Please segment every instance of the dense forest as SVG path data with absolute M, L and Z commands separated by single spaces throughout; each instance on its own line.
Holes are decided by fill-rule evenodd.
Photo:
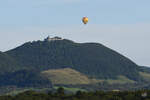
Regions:
M 104 79 L 115 78 L 119 75 L 122 75 L 127 77 L 130 79 L 137 81 L 141 80 L 141 78 L 138 72 L 138 66 L 133 62 L 127 58 L 120 54 L 108 48 L 101 44 L 97 43 L 76 43 L 72 41 L 64 39 L 65 40 L 53 41 L 41 41 L 29 42 L 22 45 L 12 50 L 10 50 L 6 52 L 5 53 L 14 58 L 23 68 L 25 67 L 29 69 L 39 69 L 40 71 L 45 70 L 52 69 L 67 68 L 71 68 L 81 72 L 89 76 L 90 77 L 94 77 L 100 79 Z
M 66 93 L 65 92 L 64 88 L 60 87 L 61 88 L 58 88 L 56 92 L 54 92 L 48 91 L 47 93 L 43 93 L 32 91 L 28 91 L 18 94 L 14 96 L 6 95 L 8 96 L 0 96 L 0 100 L 150 100 L 150 91 L 148 90 L 132 91 L 117 91 L 117 90 L 104 92 L 104 91 L 87 92 L 78 91 L 74 94 L 70 94 Z
M 0 75 L 5 73 L 8 72 L 13 72 L 20 69 L 21 67 L 20 68 L 16 60 L 8 55 L 8 54 L 1 52 L 0 53 Z
M 43 77 L 39 74 L 37 74 L 38 72 L 34 70 L 20 70 L 18 71 L 6 73 L 0 76 L 0 87 L 9 86 L 25 87 L 52 87 L 52 85 L 50 81 L 51 80 L 46 79 L 48 78 Z

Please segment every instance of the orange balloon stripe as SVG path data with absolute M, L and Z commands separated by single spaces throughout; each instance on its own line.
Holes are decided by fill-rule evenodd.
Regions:
M 82 21 L 83 21 L 84 24 L 87 24 L 88 20 L 88 18 L 87 17 L 83 17 Z

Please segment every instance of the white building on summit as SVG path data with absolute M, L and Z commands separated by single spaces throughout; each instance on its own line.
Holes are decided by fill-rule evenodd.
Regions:
M 60 37 L 56 37 L 58 36 L 51 38 L 49 36 L 44 40 L 47 41 L 51 41 L 60 40 L 64 40 Z

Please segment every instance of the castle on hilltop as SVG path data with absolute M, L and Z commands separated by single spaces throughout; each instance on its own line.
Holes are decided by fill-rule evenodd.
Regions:
M 51 41 L 60 40 L 64 40 L 60 37 L 56 37 L 58 36 L 51 38 L 49 36 L 43 41 Z

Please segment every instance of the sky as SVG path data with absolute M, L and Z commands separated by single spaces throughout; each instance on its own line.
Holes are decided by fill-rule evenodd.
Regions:
M 150 8 L 150 0 L 0 0 L 0 51 L 6 51 L 14 48 L 21 45 L 26 42 L 31 41 L 38 40 L 42 40 L 49 35 L 50 37 L 57 36 L 75 41 L 80 43 L 89 42 L 95 42 L 100 43 L 124 55 L 134 61 L 137 65 L 150 66 L 150 45 L 149 47 L 150 39 L 150 12 L 149 14 Z M 87 25 L 83 25 L 81 19 L 85 16 L 89 17 L 89 22 Z

